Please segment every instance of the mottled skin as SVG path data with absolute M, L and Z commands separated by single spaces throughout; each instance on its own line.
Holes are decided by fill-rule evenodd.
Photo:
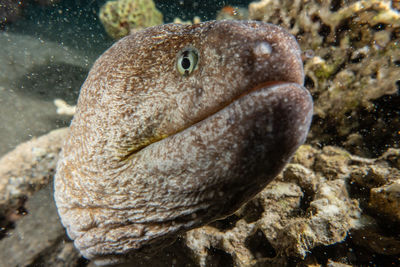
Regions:
M 144 253 L 150 253 L 170 243 L 179 233 L 229 215 L 260 191 L 279 173 L 294 152 L 304 141 L 311 121 L 312 101 L 306 89 L 302 86 L 304 77 L 299 48 L 294 38 L 281 28 L 261 22 L 213 21 L 194 25 L 165 25 L 153 27 L 124 38 L 115 44 L 96 61 L 81 89 L 76 114 L 71 124 L 69 136 L 64 144 L 55 179 L 55 199 L 62 222 L 76 246 L 84 256 L 101 264 L 114 262 Z M 183 76 L 176 69 L 177 56 L 184 47 L 196 48 L 199 54 L 198 67 L 188 76 Z M 268 43 L 271 49 L 270 53 L 259 53 L 256 47 L 261 43 Z

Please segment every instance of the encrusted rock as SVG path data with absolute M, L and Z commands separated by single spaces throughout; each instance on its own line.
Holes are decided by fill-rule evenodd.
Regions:
M 393 220 L 400 224 L 400 173 L 398 179 L 390 182 L 380 187 L 371 189 L 370 200 L 369 204 L 372 209 L 376 210 L 376 212 L 387 216 Z
M 200 266 L 207 266 L 211 264 L 215 256 L 215 250 L 222 251 L 231 255 L 234 266 L 283 265 L 290 263 L 290 258 L 297 258 L 307 262 L 312 258 L 306 255 L 316 247 L 332 245 L 348 240 L 348 236 L 354 234 L 353 240 L 360 246 L 385 255 L 395 255 L 400 249 L 400 239 L 393 236 L 387 236 L 378 223 L 380 213 L 365 215 L 370 209 L 361 205 L 365 197 L 369 197 L 369 191 L 364 191 L 362 196 L 353 193 L 361 183 L 368 184 L 372 192 L 379 189 L 374 187 L 388 183 L 386 186 L 392 188 L 391 183 L 399 177 L 398 169 L 389 167 L 387 158 L 396 161 L 393 157 L 398 150 L 390 150 L 382 157 L 375 159 L 367 159 L 352 155 L 344 150 L 336 147 L 326 147 L 321 151 L 304 144 L 298 151 L 294 157 L 293 163 L 303 159 L 308 168 L 298 163 L 289 164 L 283 173 L 254 199 L 233 215 L 225 220 L 230 225 L 227 230 L 221 223 L 215 223 L 208 226 L 193 230 L 186 234 L 186 244 L 193 250 Z M 330 259 L 330 266 L 344 266 L 357 261 L 355 254 L 346 259 Z M 395 219 L 400 209 L 398 205 L 389 206 L 389 199 L 376 205 L 387 206 L 387 210 L 393 209 L 392 213 L 386 215 Z M 373 176 L 375 180 L 371 182 L 369 175 Z M 364 172 L 368 169 L 376 172 Z M 371 240 L 380 240 L 372 244 Z
M 28 214 L 16 222 L 15 229 L 7 232 L 7 236 L 0 240 L 0 258 L 1 266 L 27 266 L 31 264 L 33 266 L 77 266 L 79 258 L 79 254 L 76 250 L 72 248 L 72 243 L 66 238 L 64 229 L 59 220 L 53 198 L 52 182 L 28 200 L 25 206 Z
M 312 128 L 312 136 L 320 142 L 332 143 L 333 140 L 342 142 L 350 152 L 365 156 L 375 156 L 380 154 L 389 146 L 399 146 L 396 142 L 399 138 L 400 118 L 399 114 L 400 64 L 399 44 L 400 40 L 400 13 L 391 6 L 392 1 L 386 0 L 317 1 L 263 0 L 249 5 L 250 18 L 265 21 L 283 26 L 296 36 L 304 52 L 306 76 L 306 85 L 313 95 L 315 106 L 314 112 L 315 116 Z M 353 138 L 360 130 L 361 134 L 357 140 L 348 138 Z
M 68 131 L 67 127 L 50 132 L 50 133 L 21 144 L 12 151 L 0 158 L 0 215 L 4 215 L 21 205 L 21 200 L 28 197 L 41 188 L 45 186 L 52 180 L 62 143 L 64 140 Z

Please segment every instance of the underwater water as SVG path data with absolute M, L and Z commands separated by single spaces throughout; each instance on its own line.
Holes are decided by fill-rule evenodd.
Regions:
M 201 21 L 215 20 L 222 11 L 236 19 L 251 19 L 280 25 L 296 38 L 302 51 L 301 58 L 304 64 L 304 83 L 314 100 L 314 116 L 305 144 L 301 146 L 284 170 L 266 188 L 231 215 L 196 229 L 180 233 L 177 241 L 157 252 L 156 256 L 143 257 L 124 266 L 400 266 L 400 6 L 398 1 L 344 1 L 340 0 L 324 1 L 220 1 L 154 0 L 155 7 L 162 15 L 163 23 Z M 96 59 L 117 41 L 100 17 L 100 9 L 109 1 L 103 0 L 24 0 L 17 4 L 12 0 L 0 0 L 0 266 L 96 266 L 94 262 L 83 257 L 66 234 L 58 216 L 53 197 L 53 180 L 61 146 L 67 134 L 65 127 L 69 126 L 73 115 L 70 111 L 77 102 L 80 89 Z M 127 22 L 123 21 L 119 25 L 124 28 Z M 116 29 L 114 35 L 123 34 Z M 38 143 L 24 143 L 31 140 Z M 150 11 L 142 15 L 150 16 Z
M 88 71 L 94 60 L 115 41 L 108 36 L 98 17 L 99 9 L 107 1 L 72 1 L 64 0 L 48 5 L 41 5 L 32 1 L 21 1 L 22 5 L 18 19 L 11 23 L 1 24 L 4 29 L 2 37 L 2 57 L 3 65 L 1 70 L 3 94 L 2 98 L 4 103 L 1 114 L 6 114 L 0 137 L 2 144 L 0 148 L 0 154 L 4 154 L 12 149 L 18 144 L 35 136 L 41 135 L 56 127 L 68 126 L 70 117 L 54 116 L 54 105 L 50 102 L 56 98 L 62 98 L 70 104 L 76 103 L 80 86 L 83 82 Z M 197 15 L 203 20 L 215 19 L 217 11 L 227 4 L 223 1 L 156 1 L 157 8 L 161 10 L 166 23 L 171 22 L 177 17 L 187 21 Z M 39 101 L 29 100 L 19 104 L 19 93 L 34 99 L 38 97 Z M 229 4 L 246 6 L 250 1 L 230 1 Z M 13 79 L 11 80 L 8 72 L 12 72 Z M 24 65 L 19 68 L 18 64 Z

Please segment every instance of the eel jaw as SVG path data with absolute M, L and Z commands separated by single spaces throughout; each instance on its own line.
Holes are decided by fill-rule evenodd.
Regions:
M 223 208 L 219 206 L 214 213 L 210 210 L 205 213 L 204 220 L 209 221 L 228 214 L 232 212 L 264 188 L 283 168 L 300 145 L 304 143 L 310 126 L 313 110 L 313 103 L 310 93 L 302 86 L 295 83 L 273 83 L 264 85 L 248 92 L 217 112 L 178 133 L 169 136 L 144 148 L 139 154 L 134 166 L 141 169 L 140 162 L 145 162 L 145 167 L 151 174 L 151 179 L 161 180 L 166 179 L 170 182 L 169 190 L 178 193 L 192 191 L 198 192 L 212 190 L 223 196 L 213 203 L 224 203 Z
M 268 81 L 260 84 L 248 90 L 246 90 L 241 94 L 235 98 L 225 106 L 221 108 L 221 109 L 214 113 L 210 114 L 206 117 L 194 122 L 188 127 L 179 130 L 173 133 L 168 135 L 166 134 L 162 134 L 148 138 L 132 147 L 129 147 L 127 151 L 121 156 L 119 158 L 120 161 L 125 161 L 133 158 L 143 149 L 153 144 L 171 136 L 179 133 L 187 129 L 212 116 L 222 110 L 226 108 L 231 104 L 241 98 L 255 91 L 259 90 L 272 88 L 277 85 L 290 84 L 289 82 L 279 81 Z M 306 91 L 308 90 L 303 87 Z

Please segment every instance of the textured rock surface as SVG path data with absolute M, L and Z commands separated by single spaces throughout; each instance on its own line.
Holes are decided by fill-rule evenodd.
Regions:
M 388 154 L 378 159 L 367 159 L 354 156 L 339 148 L 329 147 L 319 150 L 304 144 L 299 150 L 292 163 L 288 165 L 284 172 L 253 200 L 229 218 L 189 232 L 185 236 L 188 247 L 193 250 L 200 266 L 210 266 L 217 257 L 216 251 L 221 251 L 229 255 L 234 266 L 267 265 L 285 265 L 293 263 L 293 257 L 308 262 L 314 257 L 322 257 L 313 249 L 348 241 L 350 236 L 357 245 L 383 255 L 398 255 L 400 247 L 400 237 L 384 234 L 384 229 L 388 230 L 399 225 L 396 221 L 400 206 L 390 206 L 386 210 L 392 210 L 385 215 L 394 222 L 389 226 L 381 225 L 381 211 L 373 210 L 363 205 L 364 197 L 373 199 L 377 184 L 370 182 L 371 173 L 364 169 L 386 170 L 375 177 L 389 188 L 393 181 L 400 181 L 400 170 L 389 166 L 385 160 Z M 365 264 L 363 257 L 357 256 L 356 247 L 351 255 L 344 258 L 332 257 L 330 261 L 336 261 L 340 264 Z M 359 183 L 369 183 L 371 189 L 361 196 L 356 194 Z M 391 150 L 390 156 L 396 155 L 398 151 Z M 387 260 L 397 262 L 396 256 Z M 309 251 L 315 251 L 310 256 Z M 328 253 L 325 250 L 326 261 Z
M 4 238 L 0 240 L 0 261 L 2 266 L 27 266 L 31 264 L 36 267 L 38 263 L 42 263 L 38 266 L 76 266 L 79 260 L 79 254 L 73 247 L 72 242 L 68 242 L 63 228 L 59 220 L 53 198 L 52 182 L 43 189 L 39 191 L 31 198 L 27 202 L 25 206 L 27 214 L 17 221 L 14 230 L 9 230 Z
M 20 144 L 17 148 L 0 158 L 0 214 L 4 215 L 20 206 L 25 199 L 41 188 L 47 185 L 53 178 L 62 144 L 66 137 L 68 131 L 67 127 L 62 129 L 54 130 L 48 134 L 38 138 L 35 138 L 25 143 Z

